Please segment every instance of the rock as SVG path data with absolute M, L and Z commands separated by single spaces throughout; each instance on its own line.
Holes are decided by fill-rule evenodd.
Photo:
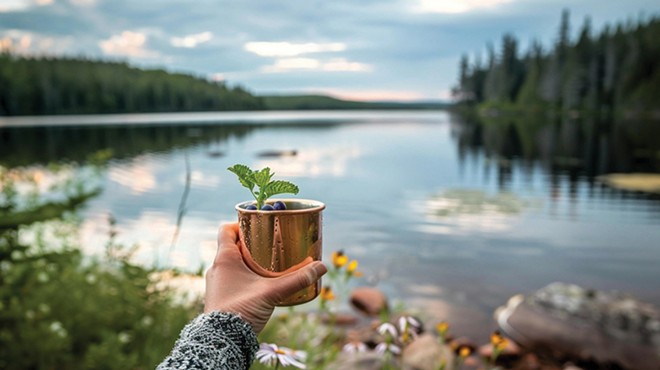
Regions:
M 351 305 L 359 312 L 372 317 L 378 316 L 383 311 L 388 309 L 388 302 L 386 296 L 379 289 L 368 287 L 359 287 L 354 290 L 351 295 L 350 300 Z
M 349 313 L 338 313 L 333 316 L 325 315 L 321 318 L 323 323 L 328 324 L 332 324 L 336 326 L 342 326 L 344 327 L 349 326 L 353 326 L 357 324 L 359 320 L 359 318 L 353 314 Z
M 402 357 L 402 367 L 406 370 L 437 370 L 444 360 L 446 370 L 453 370 L 454 356 L 453 352 L 449 347 L 441 345 L 436 337 L 429 334 L 424 334 L 418 337 L 403 350 Z
M 357 369 L 362 370 L 378 370 L 396 368 L 391 364 L 387 364 L 387 358 L 375 352 L 369 351 L 370 352 L 352 353 L 341 352 L 336 360 L 328 366 L 329 369 L 344 370 L 353 370 Z
M 590 361 L 602 366 L 617 366 L 625 369 L 658 370 L 660 362 L 660 311 L 654 306 L 641 302 L 630 296 L 617 292 L 607 292 L 585 289 L 578 286 L 560 283 L 553 283 L 527 297 L 515 296 L 507 304 L 496 311 L 495 317 L 502 332 L 522 346 L 535 352 L 573 360 L 580 363 Z

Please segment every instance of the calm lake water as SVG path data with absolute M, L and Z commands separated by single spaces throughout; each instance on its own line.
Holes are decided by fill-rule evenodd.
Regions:
M 343 249 L 350 257 L 358 259 L 365 276 L 360 283 L 374 285 L 433 319 L 450 319 L 456 331 L 472 335 L 485 335 L 490 329 L 492 311 L 516 293 L 529 293 L 557 280 L 594 288 L 623 290 L 660 306 L 660 196 L 612 189 L 599 182 L 597 176 L 613 172 L 660 172 L 660 124 L 651 122 L 606 123 L 575 120 L 526 120 L 487 122 L 468 121 L 441 111 L 427 112 L 289 112 L 181 114 L 0 119 L 0 164 L 6 167 L 42 168 L 50 162 L 77 163 L 99 150 L 111 148 L 113 158 L 101 177 L 103 192 L 88 202 L 81 212 L 83 245 L 89 253 L 100 253 L 107 238 L 109 214 L 117 218 L 118 240 L 127 244 L 139 243 L 136 259 L 148 265 L 174 266 L 193 271 L 210 263 L 215 251 L 217 225 L 237 219 L 233 206 L 250 195 L 225 168 L 239 162 L 258 168 L 269 166 L 279 177 L 296 183 L 302 188 L 298 197 L 321 200 L 328 205 L 324 214 L 324 259 L 329 262 L 331 252 Z M 184 209 L 177 241 L 172 245 L 180 209 Z M 296 155 L 270 156 L 272 151 L 295 151 Z M 186 195 L 187 161 L 191 184 Z

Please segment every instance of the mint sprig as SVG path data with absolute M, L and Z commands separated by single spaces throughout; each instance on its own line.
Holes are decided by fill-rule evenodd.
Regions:
M 272 180 L 274 173 L 271 173 L 269 166 L 260 170 L 251 170 L 248 166 L 240 164 L 236 164 L 227 169 L 233 173 L 236 174 L 242 186 L 246 187 L 254 197 L 257 203 L 257 209 L 261 209 L 267 199 L 275 195 L 286 193 L 297 194 L 299 190 L 298 186 L 288 181 L 276 180 Z M 257 189 L 255 192 L 255 185 Z

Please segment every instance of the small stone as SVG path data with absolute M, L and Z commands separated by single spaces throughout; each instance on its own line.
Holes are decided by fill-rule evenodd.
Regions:
M 371 351 L 368 352 L 358 353 L 351 353 L 341 352 L 338 357 L 328 368 L 339 370 L 352 370 L 356 369 L 365 370 L 377 370 L 394 368 L 392 363 L 388 364 L 386 357 Z
M 322 318 L 323 323 L 327 324 L 331 324 L 337 326 L 355 326 L 358 322 L 358 317 L 352 314 L 348 313 L 339 313 L 332 316 L 325 315 Z
M 382 312 L 388 310 L 388 302 L 386 296 L 379 289 L 368 287 L 359 287 L 354 290 L 351 295 L 350 300 L 351 305 L 359 312 L 368 316 L 376 317 Z
M 408 370 L 435 370 L 439 368 L 441 363 L 445 363 L 445 370 L 453 370 L 454 355 L 451 349 L 447 346 L 441 345 L 436 337 L 429 334 L 424 334 L 418 337 L 405 348 L 402 354 L 402 361 L 403 369 Z

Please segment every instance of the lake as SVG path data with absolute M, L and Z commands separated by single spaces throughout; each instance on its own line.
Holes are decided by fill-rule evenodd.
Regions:
M 557 280 L 587 287 L 629 292 L 646 301 L 660 306 L 660 195 L 614 189 L 599 181 L 601 175 L 617 172 L 660 172 L 660 123 L 651 121 L 604 122 L 579 119 L 524 119 L 477 121 L 438 111 L 358 111 L 354 112 L 257 112 L 0 118 L 0 164 L 5 167 L 39 171 L 48 178 L 48 163 L 79 164 L 96 151 L 111 149 L 111 160 L 100 174 L 101 194 L 89 200 L 81 211 L 81 240 L 87 254 L 101 253 L 108 238 L 108 217 L 114 216 L 120 243 L 140 245 L 134 258 L 144 264 L 195 271 L 213 260 L 218 224 L 236 220 L 234 205 L 250 196 L 226 168 L 238 162 L 257 168 L 269 166 L 279 178 L 295 182 L 301 189 L 298 197 L 323 201 L 327 207 L 324 213 L 324 260 L 329 262 L 332 251 L 341 250 L 359 262 L 364 275 L 359 284 L 374 285 L 432 320 L 449 319 L 457 332 L 484 338 L 492 327 L 491 313 L 514 294 L 531 292 Z

